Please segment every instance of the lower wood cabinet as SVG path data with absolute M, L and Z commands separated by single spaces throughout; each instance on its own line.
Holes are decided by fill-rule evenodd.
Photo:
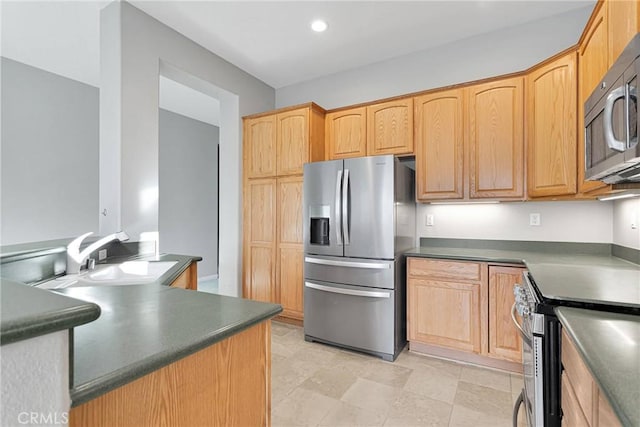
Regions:
M 245 298 L 281 304 L 283 308 L 281 316 L 298 320 L 303 320 L 303 252 L 302 205 L 303 176 L 247 180 L 244 191 L 244 265 L 243 294 Z
M 616 427 L 621 425 L 608 402 L 594 380 L 590 372 L 580 356 L 575 346 L 565 331 L 563 329 L 561 349 L 563 367 L 561 396 L 562 402 L 562 425 L 570 427 Z
M 518 331 L 514 326 L 511 317 L 511 309 L 515 301 L 513 289 L 515 284 L 520 282 L 525 268 L 501 266 L 489 266 L 489 306 L 488 311 L 489 315 L 488 354 L 493 357 L 514 361 L 520 361 L 522 357 L 522 341 Z M 522 320 L 518 318 L 519 323 Z
M 521 339 L 511 320 L 511 308 L 514 302 L 513 286 L 520 281 L 521 274 L 525 269 L 520 267 L 493 265 L 485 263 L 426 258 L 415 258 L 409 257 L 407 269 L 407 305 L 408 339 L 412 345 L 416 343 L 469 353 L 484 357 L 486 361 L 492 359 L 508 362 L 516 362 L 504 367 L 516 369 L 521 359 Z M 482 359 L 473 359 L 474 362 L 482 363 Z
M 187 269 L 183 272 L 172 282 L 170 286 L 173 287 L 191 290 L 197 290 L 197 262 L 192 262 Z
M 408 299 L 408 337 L 410 341 L 417 341 L 477 353 L 481 353 L 481 330 L 486 328 L 486 316 L 482 315 L 482 303 L 486 296 L 486 276 L 483 278 L 484 264 L 413 258 L 409 258 Z
M 271 322 L 267 320 L 260 323 L 197 352 L 167 365 L 85 403 L 72 408 L 69 413 L 69 427 L 92 427 L 219 426 L 269 426 L 271 415 Z

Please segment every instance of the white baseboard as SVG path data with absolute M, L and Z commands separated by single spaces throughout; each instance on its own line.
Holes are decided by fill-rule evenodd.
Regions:
M 214 279 L 218 279 L 218 274 L 215 274 L 213 275 L 198 277 L 198 281 L 205 281 Z

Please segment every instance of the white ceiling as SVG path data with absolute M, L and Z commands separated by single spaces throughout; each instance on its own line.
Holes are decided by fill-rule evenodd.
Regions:
M 479 34 L 517 25 L 594 4 L 595 0 L 528 0 L 513 1 L 491 0 L 467 1 L 252 1 L 137 1 L 131 2 L 137 7 L 213 52 L 277 89 L 281 87 L 427 49 Z M 99 12 L 109 1 L 2 1 L 0 5 L 2 38 L 1 47 L 3 56 L 95 86 L 99 86 Z M 325 33 L 313 33 L 308 26 L 315 18 L 324 18 L 330 26 Z

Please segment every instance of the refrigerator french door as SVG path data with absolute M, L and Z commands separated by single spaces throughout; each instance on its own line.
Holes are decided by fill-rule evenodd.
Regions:
M 401 252 L 415 245 L 415 207 L 413 171 L 391 156 L 376 156 L 305 164 L 304 172 L 303 202 L 305 255 L 304 272 L 305 338 L 310 341 L 318 341 L 374 354 L 392 361 L 405 345 L 405 297 L 404 268 Z

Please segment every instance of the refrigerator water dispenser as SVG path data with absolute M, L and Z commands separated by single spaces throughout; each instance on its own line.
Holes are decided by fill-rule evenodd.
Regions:
M 330 219 L 329 209 L 331 208 L 327 205 L 313 205 L 309 207 L 310 230 L 309 237 L 309 244 L 328 246 L 330 245 L 329 237 Z
M 310 228 L 310 243 L 317 245 L 329 245 L 329 218 L 324 217 L 316 218 L 311 217 L 310 220 L 311 221 Z

